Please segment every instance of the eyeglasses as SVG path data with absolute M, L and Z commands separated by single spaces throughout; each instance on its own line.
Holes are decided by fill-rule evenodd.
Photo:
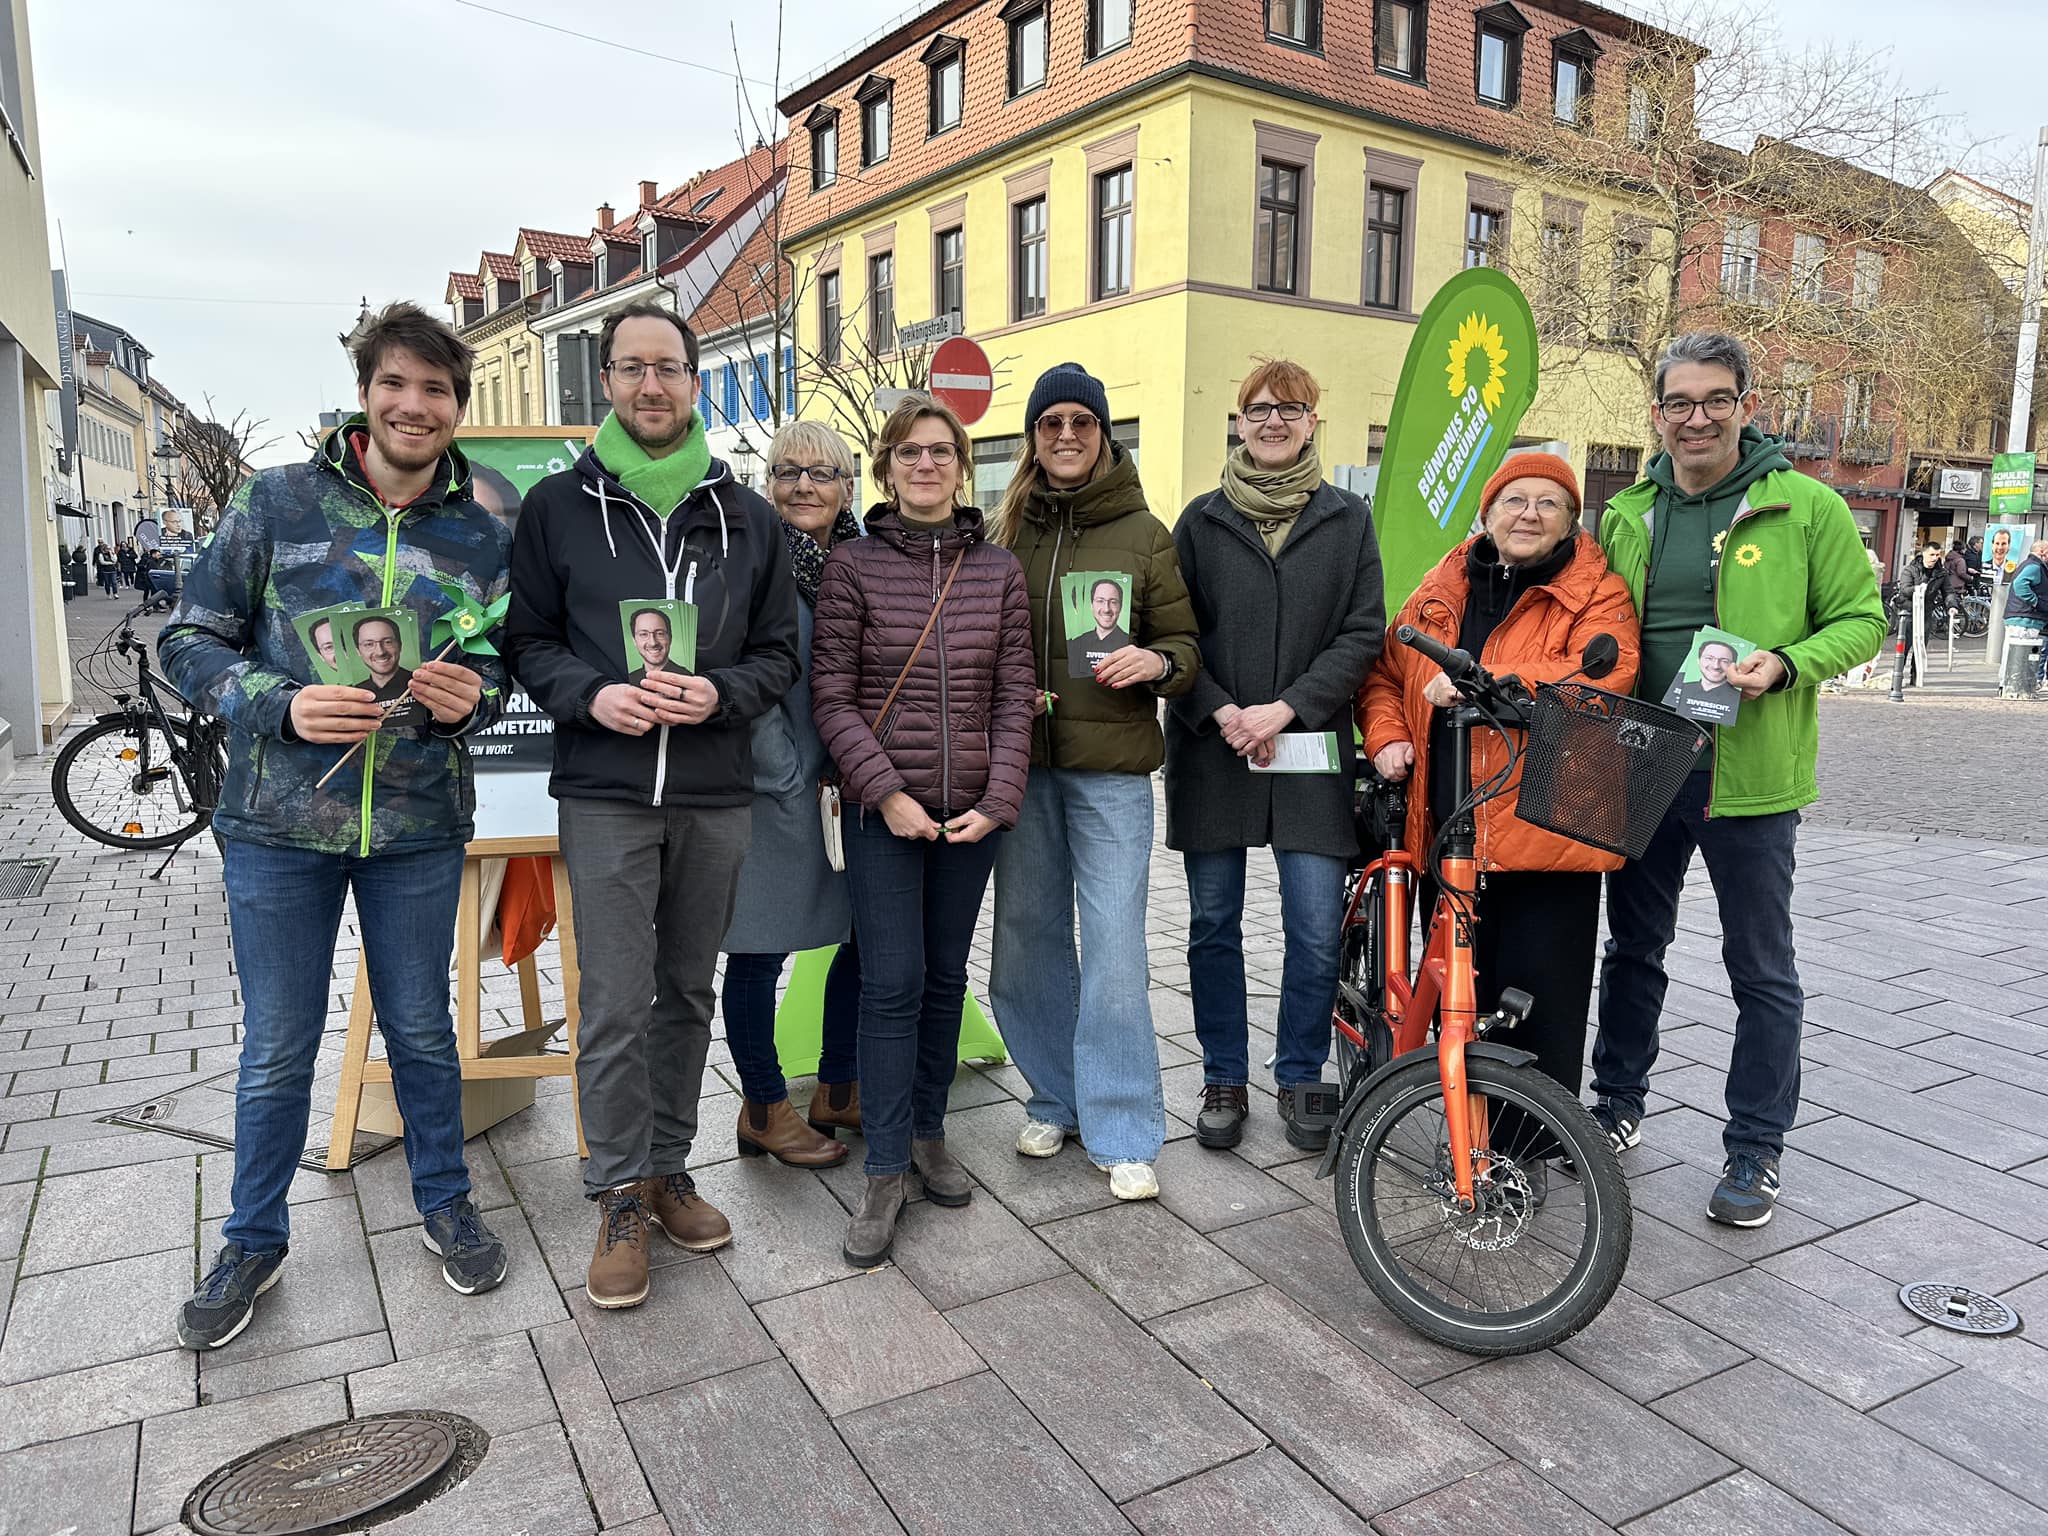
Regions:
M 1740 397 L 1718 392 L 1701 401 L 1671 396 L 1656 403 L 1656 410 L 1667 424 L 1682 425 L 1692 420 L 1697 409 L 1704 408 L 1708 420 L 1712 422 L 1724 422 L 1732 416 L 1740 402 Z
M 941 468 L 953 466 L 959 456 L 955 445 L 945 443 L 928 445 L 899 443 L 891 451 L 895 462 L 902 467 L 914 467 L 922 457 L 928 455 L 935 466 Z
M 1099 430 L 1101 423 L 1094 415 L 1084 412 L 1078 412 L 1070 416 L 1043 414 L 1036 420 L 1035 429 L 1038 435 L 1049 440 L 1054 440 L 1070 429 L 1076 438 L 1091 435 Z
M 841 478 L 842 472 L 830 465 L 813 465 L 807 466 L 779 464 L 770 467 L 769 476 L 779 484 L 793 485 L 806 477 L 815 485 L 828 486 Z
M 671 360 L 664 360 L 651 364 L 636 360 L 622 360 L 605 365 L 607 369 L 618 382 L 630 385 L 640 382 L 651 367 L 663 385 L 677 385 L 692 371 L 687 364 Z
M 1252 423 L 1263 423 L 1276 413 L 1282 421 L 1293 422 L 1302 419 L 1311 409 L 1305 402 L 1285 402 L 1255 402 L 1242 407 L 1239 414 Z
M 1494 509 L 1516 517 L 1533 505 L 1528 497 L 1518 494 L 1499 497 L 1493 504 Z M 1533 504 L 1539 514 L 1547 517 L 1557 514 L 1564 509 L 1565 504 L 1556 498 L 1544 497 L 1536 500 Z

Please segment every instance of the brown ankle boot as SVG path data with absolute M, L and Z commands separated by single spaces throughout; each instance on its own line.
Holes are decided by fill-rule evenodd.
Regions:
M 912 1139 L 912 1164 L 921 1179 L 928 1199 L 936 1205 L 950 1207 L 966 1206 L 970 1201 L 975 1185 L 965 1169 L 947 1148 L 945 1139 Z
M 732 1230 L 726 1218 L 696 1192 L 694 1181 L 687 1173 L 676 1173 L 648 1179 L 640 1187 L 640 1197 L 646 1207 L 647 1219 L 677 1245 L 691 1252 L 711 1252 L 731 1242 Z
M 858 1081 L 839 1084 L 817 1084 L 808 1111 L 808 1120 L 811 1127 L 827 1137 L 842 1129 L 857 1134 L 862 1131 L 862 1124 Z
M 603 1193 L 599 1198 L 600 1229 L 585 1288 L 592 1304 L 609 1309 L 633 1307 L 645 1301 L 649 1288 L 647 1216 L 638 1192 L 645 1186 L 636 1185 Z
M 738 1151 L 744 1156 L 771 1155 L 784 1164 L 802 1167 L 832 1166 L 844 1161 L 849 1149 L 835 1139 L 811 1129 L 786 1098 L 769 1105 L 744 1100 L 738 1117 L 737 1136 Z

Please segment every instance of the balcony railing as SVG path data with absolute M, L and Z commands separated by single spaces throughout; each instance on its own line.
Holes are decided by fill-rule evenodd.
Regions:
M 1888 464 L 1893 460 L 1896 444 L 1896 433 L 1892 427 L 1875 423 L 1861 422 L 1850 424 L 1843 429 L 1836 457 L 1842 463 L 1868 466 Z
M 1835 456 L 1836 423 L 1834 418 L 1809 412 L 1785 413 L 1777 418 L 1772 429 L 1782 442 L 1787 456 L 1794 459 L 1827 459 Z

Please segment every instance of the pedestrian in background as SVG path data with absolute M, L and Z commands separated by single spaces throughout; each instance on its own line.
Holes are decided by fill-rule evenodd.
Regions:
M 2027 555 L 2013 576 L 2005 613 L 2005 622 L 2008 628 L 2043 637 L 2044 643 L 2036 647 L 2036 679 L 2048 679 L 2048 562 L 2048 539 L 2038 539 L 2031 544 Z
M 110 598 L 118 596 L 119 565 L 116 558 L 105 540 L 99 540 L 96 545 L 92 558 L 97 583 L 104 595 Z
M 1025 791 L 1034 688 L 1029 615 L 1022 571 L 1013 555 L 983 539 L 983 516 L 966 499 L 972 475 L 969 438 L 954 413 L 926 394 L 912 394 L 887 417 L 875 448 L 872 473 L 887 500 L 869 510 L 866 538 L 840 543 L 826 562 L 817 603 L 811 686 L 817 731 L 844 779 L 846 871 L 862 968 L 859 1036 L 866 1184 L 842 1249 L 848 1263 L 868 1268 L 889 1256 L 913 1167 L 935 1206 L 967 1205 L 974 1184 L 945 1144 L 944 1115 L 957 1060 L 968 954 L 1002 829 L 1015 824 Z
M 599 335 L 603 387 L 612 409 L 575 465 L 540 482 L 524 499 L 514 541 L 507 655 L 515 677 L 556 723 L 551 784 L 572 892 L 581 981 L 577 1088 L 585 1141 L 584 1194 L 597 1206 L 597 1234 L 585 1289 L 597 1307 L 633 1307 L 649 1294 L 649 1224 L 687 1252 L 711 1252 L 731 1240 L 730 1222 L 698 1193 L 688 1168 L 710 1040 L 715 966 L 750 833 L 754 791 L 749 729 L 791 686 L 798 672 L 795 586 L 775 511 L 712 457 L 699 411 L 698 339 L 671 308 L 647 301 L 614 310 Z M 651 670 L 627 646 L 621 616 L 654 601 L 696 608 L 695 654 L 688 674 Z
M 1549 453 L 1514 453 L 1492 475 L 1480 495 L 1484 532 L 1458 545 L 1421 583 L 1395 619 L 1475 658 L 1497 676 L 1514 675 L 1527 684 L 1559 681 L 1577 672 L 1589 640 L 1604 633 L 1617 641 L 1620 658 L 1601 686 L 1625 693 L 1636 681 L 1639 629 L 1628 591 L 1591 537 L 1579 532 L 1580 491 L 1569 463 Z M 1468 894 L 1477 920 L 1474 956 L 1480 1013 L 1496 1010 L 1503 987 L 1521 988 L 1536 1000 L 1526 1019 L 1488 1035 L 1491 1042 L 1535 1053 L 1537 1067 L 1577 1095 L 1580 1089 L 1599 927 L 1601 873 L 1620 867 L 1621 858 L 1532 826 L 1517 817 L 1518 780 L 1475 813 L 1479 889 Z M 1461 698 L 1446 675 L 1417 651 L 1396 642 L 1382 652 L 1359 696 L 1359 725 L 1376 769 L 1390 781 L 1412 779 L 1404 846 L 1421 854 L 1456 809 L 1449 712 Z M 1547 1135 L 1532 1143 L 1529 1121 L 1510 1105 L 1497 1106 L 1490 1144 L 1514 1154 L 1539 1193 L 1547 1189 L 1547 1159 L 1558 1154 Z M 1503 766 L 1505 750 L 1492 732 L 1471 733 L 1469 785 L 1490 783 Z M 1426 887 L 1416 904 L 1427 925 L 1435 893 Z
M 132 537 L 120 544 L 117 555 L 121 579 L 123 586 L 137 584 L 138 559 L 135 541 Z
M 1024 443 L 996 518 L 994 540 L 1019 557 L 1029 594 L 1036 687 L 1029 776 L 1021 814 L 998 856 L 990 997 L 1006 1046 L 1033 1089 L 1016 1149 L 1025 1156 L 1050 1157 L 1076 1132 L 1119 1200 L 1156 1197 L 1155 1163 L 1166 1132 L 1150 1003 L 1146 917 L 1155 813 L 1151 776 L 1165 758 L 1156 701 L 1186 694 L 1200 667 L 1194 619 L 1171 535 L 1148 508 L 1134 461 L 1110 436 L 1106 390 L 1078 364 L 1067 362 L 1040 375 L 1027 404 Z M 1073 572 L 1091 576 L 1091 587 L 1122 592 L 1103 572 L 1128 576 L 1131 603 L 1118 621 L 1131 638 L 1082 678 L 1071 674 L 1065 628 L 1064 579 Z
M 1175 542 L 1200 633 L 1201 671 L 1188 691 L 1170 702 L 1165 769 L 1168 845 L 1183 852 L 1190 897 L 1188 952 L 1192 997 L 1206 1080 L 1196 1137 L 1212 1149 L 1237 1145 L 1248 1110 L 1249 1042 L 1242 928 L 1248 848 L 1271 846 L 1278 867 L 1285 946 L 1273 1074 L 1289 1143 L 1312 1151 L 1327 1144 L 1327 1130 L 1298 1120 L 1297 1089 L 1319 1082 L 1330 1044 L 1346 869 L 1357 847 L 1352 811 L 1354 764 L 1352 702 L 1383 645 L 1385 612 L 1381 562 L 1372 519 L 1363 500 L 1323 479 L 1315 437 L 1320 386 L 1305 368 L 1288 360 L 1263 360 L 1238 389 L 1237 446 L 1227 457 L 1220 487 L 1190 502 L 1175 529 Z M 1281 732 L 1333 733 L 1337 772 L 1276 775 L 1253 769 L 1271 761 Z
M 722 1006 L 726 1035 L 744 1095 L 736 1132 L 741 1155 L 769 1155 L 795 1166 L 827 1166 L 844 1161 L 848 1150 L 836 1140 L 836 1129 L 861 1130 L 856 1057 L 860 975 L 845 879 L 828 861 L 820 822 L 819 785 L 831 766 L 812 716 L 809 680 L 817 595 L 830 549 L 859 535 L 853 457 L 838 433 L 817 422 L 784 424 L 769 445 L 767 479 L 797 594 L 798 679 L 776 705 L 755 720 L 751 730 L 754 795 L 749 846 L 726 935 Z M 775 1040 L 777 985 L 790 952 L 839 945 L 824 986 L 820 1054 L 808 1125 L 790 1104 Z
M 1723 930 L 1722 952 L 1738 1014 L 1727 1082 L 1726 1162 L 1706 1212 L 1716 1222 L 1752 1228 L 1770 1221 L 1780 1190 L 1779 1157 L 1798 1105 L 1804 997 L 1796 969 L 1791 908 L 1799 808 L 1817 799 L 1818 684 L 1874 657 L 1888 626 L 1853 516 L 1840 494 L 1792 468 L 1780 445 L 1752 425 L 1759 404 L 1748 350 L 1732 335 L 1700 331 L 1673 339 L 1656 368 L 1651 415 L 1665 449 L 1646 465 L 1645 480 L 1611 498 L 1601 521 L 1600 540 L 1614 571 L 1627 583 L 1643 624 L 1639 696 L 1660 698 L 1704 625 L 1725 629 L 1757 647 L 1727 672 L 1744 698 L 1734 725 L 1707 727 L 1712 744 L 1677 796 L 1645 853 L 1608 877 L 1609 937 L 1601 966 L 1598 1039 L 1593 1053 L 1595 1113 L 1617 1151 L 1638 1144 L 1667 982 L 1663 957 L 1675 934 L 1681 891 L 1695 849 L 1707 860 Z
M 243 1014 L 236 1092 L 232 1202 L 217 1259 L 179 1315 L 178 1338 L 188 1349 L 220 1348 L 249 1325 L 257 1298 L 275 1284 L 289 1247 L 288 1194 L 306 1144 L 313 1078 L 328 1017 L 334 951 L 346 900 L 352 896 L 375 1010 L 404 1122 L 405 1162 L 426 1248 L 440 1256 L 444 1281 L 462 1295 L 491 1290 L 506 1274 L 506 1250 L 475 1210 L 464 1155 L 461 1069 L 447 995 L 465 847 L 474 832 L 464 737 L 495 721 L 508 678 L 494 654 L 424 663 L 409 683 L 424 717 L 416 730 L 388 729 L 368 689 L 323 684 L 293 624 L 301 614 L 343 603 L 410 610 L 423 636 L 447 607 L 435 580 L 457 583 L 481 606 L 506 592 L 509 534 L 469 494 L 467 464 L 453 440 L 469 396 L 473 354 L 448 326 L 411 304 L 393 304 L 370 321 L 353 342 L 362 411 L 330 436 L 306 464 L 258 471 L 235 495 L 159 642 L 163 670 L 182 694 L 229 724 L 228 770 L 215 816 Z

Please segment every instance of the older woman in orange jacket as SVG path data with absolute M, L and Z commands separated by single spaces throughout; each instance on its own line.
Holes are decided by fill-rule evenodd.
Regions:
M 1570 464 L 1548 453 L 1511 455 L 1487 483 L 1481 496 L 1484 532 L 1459 545 L 1425 578 L 1388 629 L 1404 623 L 1475 656 L 1495 675 L 1514 674 L 1531 684 L 1568 677 L 1594 634 L 1611 634 L 1619 646 L 1619 663 L 1601 685 L 1627 694 L 1639 667 L 1639 625 L 1626 585 L 1611 571 L 1596 541 L 1579 529 L 1580 493 Z M 1519 768 L 1508 792 L 1476 812 L 1476 853 L 1483 876 L 1475 954 L 1481 1010 L 1492 1010 L 1504 986 L 1531 992 L 1536 1006 L 1520 1026 L 1489 1038 L 1536 1054 L 1539 1069 L 1579 1093 L 1599 919 L 1600 875 L 1622 859 L 1524 823 L 1516 815 Z M 1446 708 L 1457 697 L 1447 677 L 1418 651 L 1390 642 L 1358 695 L 1358 716 L 1367 752 L 1384 777 L 1412 779 L 1406 832 L 1408 848 L 1421 853 L 1452 808 Z M 1472 736 L 1472 784 L 1488 781 L 1506 758 L 1497 735 L 1481 730 Z

